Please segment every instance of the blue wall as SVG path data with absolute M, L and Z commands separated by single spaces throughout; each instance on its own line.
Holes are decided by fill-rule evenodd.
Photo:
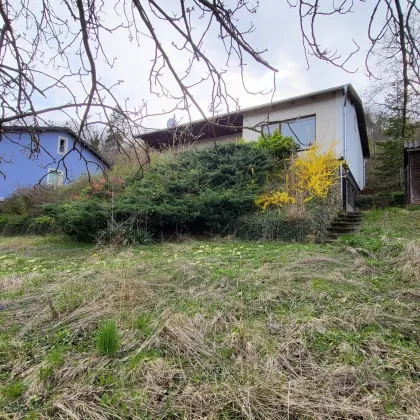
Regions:
M 18 133 L 4 133 L 0 142 L 0 156 L 5 160 L 11 160 L 11 163 L 1 163 L 0 169 L 6 176 L 5 181 L 0 175 L 0 197 L 6 197 L 12 193 L 17 187 L 24 187 L 37 184 L 41 178 L 48 173 L 48 168 L 57 169 L 57 163 L 54 162 L 54 157 L 57 161 L 64 156 L 58 153 L 58 137 L 66 138 L 68 143 L 67 150 L 70 150 L 74 146 L 75 139 L 69 132 L 53 131 L 51 132 L 42 132 L 39 134 L 41 147 L 41 152 L 35 157 L 31 159 L 28 158 L 28 152 L 24 147 L 30 145 L 30 138 L 29 134 L 24 132 Z M 85 160 L 81 159 L 79 151 L 72 151 L 65 157 L 65 164 L 67 168 L 67 176 L 72 180 L 76 179 L 87 172 Z M 93 153 L 90 150 L 83 148 L 83 157 L 104 167 L 102 161 Z M 89 163 L 89 170 L 91 174 L 102 170 L 93 163 Z M 58 169 L 65 171 L 62 162 Z M 20 143 L 16 144 L 12 143 L 11 140 Z M 44 148 L 51 156 L 50 156 L 42 149 Z M 76 147 L 80 150 L 79 142 Z M 46 176 L 42 182 L 46 183 Z

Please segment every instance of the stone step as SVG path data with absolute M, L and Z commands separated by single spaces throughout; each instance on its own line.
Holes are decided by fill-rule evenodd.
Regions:
M 362 217 L 358 215 L 357 216 L 341 215 L 340 215 L 336 218 L 338 219 L 355 220 L 361 220 L 362 218 Z
M 350 212 L 348 213 L 340 213 L 339 216 L 352 217 L 362 217 L 362 213 L 360 212 Z
M 339 219 L 335 219 L 333 223 L 346 224 L 362 225 L 361 224 L 361 220 L 345 219 L 341 219 L 340 217 Z
M 362 216 L 362 212 L 354 212 L 350 213 L 340 213 L 332 223 L 328 231 L 328 235 L 325 242 L 333 242 L 337 240 L 340 235 L 350 234 L 359 232 L 361 228 Z
M 346 221 L 339 220 L 331 223 L 331 227 L 350 227 L 359 228 L 361 225 L 361 223 L 350 222 Z
M 359 229 L 355 228 L 333 228 L 328 231 L 330 234 L 332 233 L 340 235 L 340 234 L 344 234 L 355 233 L 359 232 Z

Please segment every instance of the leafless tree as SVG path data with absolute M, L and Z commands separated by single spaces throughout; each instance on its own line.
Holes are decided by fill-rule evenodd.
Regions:
M 383 72 L 384 67 L 390 70 L 397 68 L 398 74 L 398 79 L 402 81 L 402 89 L 403 95 L 401 108 L 402 122 L 401 136 L 404 138 L 406 134 L 407 117 L 409 112 L 409 100 L 410 92 L 416 96 L 420 95 L 420 41 L 419 33 L 420 9 L 415 0 L 368 0 L 371 6 L 370 19 L 367 31 L 371 45 L 366 55 L 365 62 L 366 71 L 373 80 L 382 79 L 387 74 Z M 358 70 L 349 67 L 351 58 L 361 49 L 354 39 L 354 49 L 344 56 L 337 50 L 332 50 L 322 46 L 318 40 L 319 31 L 318 29 L 323 19 L 333 16 L 344 16 L 350 14 L 366 0 L 287 0 L 290 6 L 298 9 L 299 13 L 303 47 L 309 65 L 308 56 L 314 56 L 350 72 Z
M 7 135 L 3 128 L 8 125 L 24 125 L 31 134 L 31 143 L 25 146 L 29 157 L 33 158 L 40 153 L 48 153 L 39 140 L 39 128 L 61 119 L 69 120 L 72 126 L 78 126 L 77 135 L 80 139 L 90 126 L 101 127 L 102 133 L 115 131 L 115 137 L 124 139 L 118 145 L 119 152 L 128 154 L 128 149 L 137 143 L 135 135 L 146 129 L 148 118 L 157 115 L 173 114 L 175 110 L 185 110 L 190 116 L 194 107 L 205 120 L 209 111 L 211 115 L 238 105 L 236 99 L 229 94 L 225 77 L 226 68 L 232 63 L 240 67 L 243 80 L 244 67 L 251 60 L 272 71 L 277 72 L 263 57 L 263 52 L 249 43 L 248 36 L 254 29 L 252 24 L 244 28 L 238 16 L 253 15 L 257 9 L 246 0 L 234 0 L 229 6 L 222 0 L 116 0 L 105 2 L 101 0 L 41 0 L 0 0 L 0 134 Z M 115 91 L 121 82 L 116 75 L 113 83 L 103 73 L 113 67 L 115 61 L 110 55 L 105 38 L 122 31 L 138 46 L 143 42 L 153 43 L 155 54 L 150 64 L 148 81 L 151 94 L 172 100 L 173 107 L 158 112 L 150 110 L 146 102 L 131 107 L 128 100 L 120 100 Z M 223 45 L 225 54 L 225 65 L 221 67 L 211 60 L 205 50 L 205 43 L 208 38 Z M 193 95 L 200 85 L 211 83 L 209 109 L 203 109 Z M 80 141 L 58 160 L 51 156 L 57 166 L 64 165 L 68 154 L 77 151 L 88 166 Z M 184 66 L 181 70 L 171 53 L 174 49 L 182 54 Z M 109 118 L 117 113 L 125 123 L 115 126 Z M 6 164 L 8 159 L 0 154 L 0 164 Z M 162 40 L 169 37 L 174 40 L 170 46 Z M 195 66 L 201 66 L 201 72 L 192 72 Z M 60 103 L 53 102 L 59 96 Z

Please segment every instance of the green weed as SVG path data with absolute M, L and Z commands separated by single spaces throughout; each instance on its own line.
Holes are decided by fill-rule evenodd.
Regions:
M 149 337 L 152 335 L 153 331 L 152 325 L 151 325 L 153 318 L 150 314 L 146 313 L 144 313 L 137 318 L 135 322 L 135 325 L 138 330 L 140 330 L 145 337 Z
M 96 342 L 98 351 L 102 354 L 108 355 L 112 355 L 119 349 L 120 345 L 120 340 L 115 320 L 108 320 L 103 322 L 97 332 L 96 338 Z
M 14 399 L 20 398 L 26 389 L 28 387 L 21 381 L 15 381 L 0 388 L 2 394 L 6 397 Z

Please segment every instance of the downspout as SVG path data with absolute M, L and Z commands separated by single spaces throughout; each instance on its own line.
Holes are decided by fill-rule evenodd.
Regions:
M 344 93 L 345 97 L 344 98 L 343 119 L 344 134 L 343 137 L 343 157 L 345 161 L 347 158 L 347 100 L 348 88 L 348 84 L 347 84 L 345 85 L 344 86 Z
M 343 119 L 343 157 L 344 161 L 346 160 L 347 156 L 347 100 L 348 88 L 348 84 L 347 84 L 345 85 L 344 86 L 344 96 Z M 341 186 L 341 195 L 344 209 L 346 212 L 346 200 L 344 196 L 346 193 L 344 190 L 344 176 L 343 165 L 342 163 L 340 168 Z

